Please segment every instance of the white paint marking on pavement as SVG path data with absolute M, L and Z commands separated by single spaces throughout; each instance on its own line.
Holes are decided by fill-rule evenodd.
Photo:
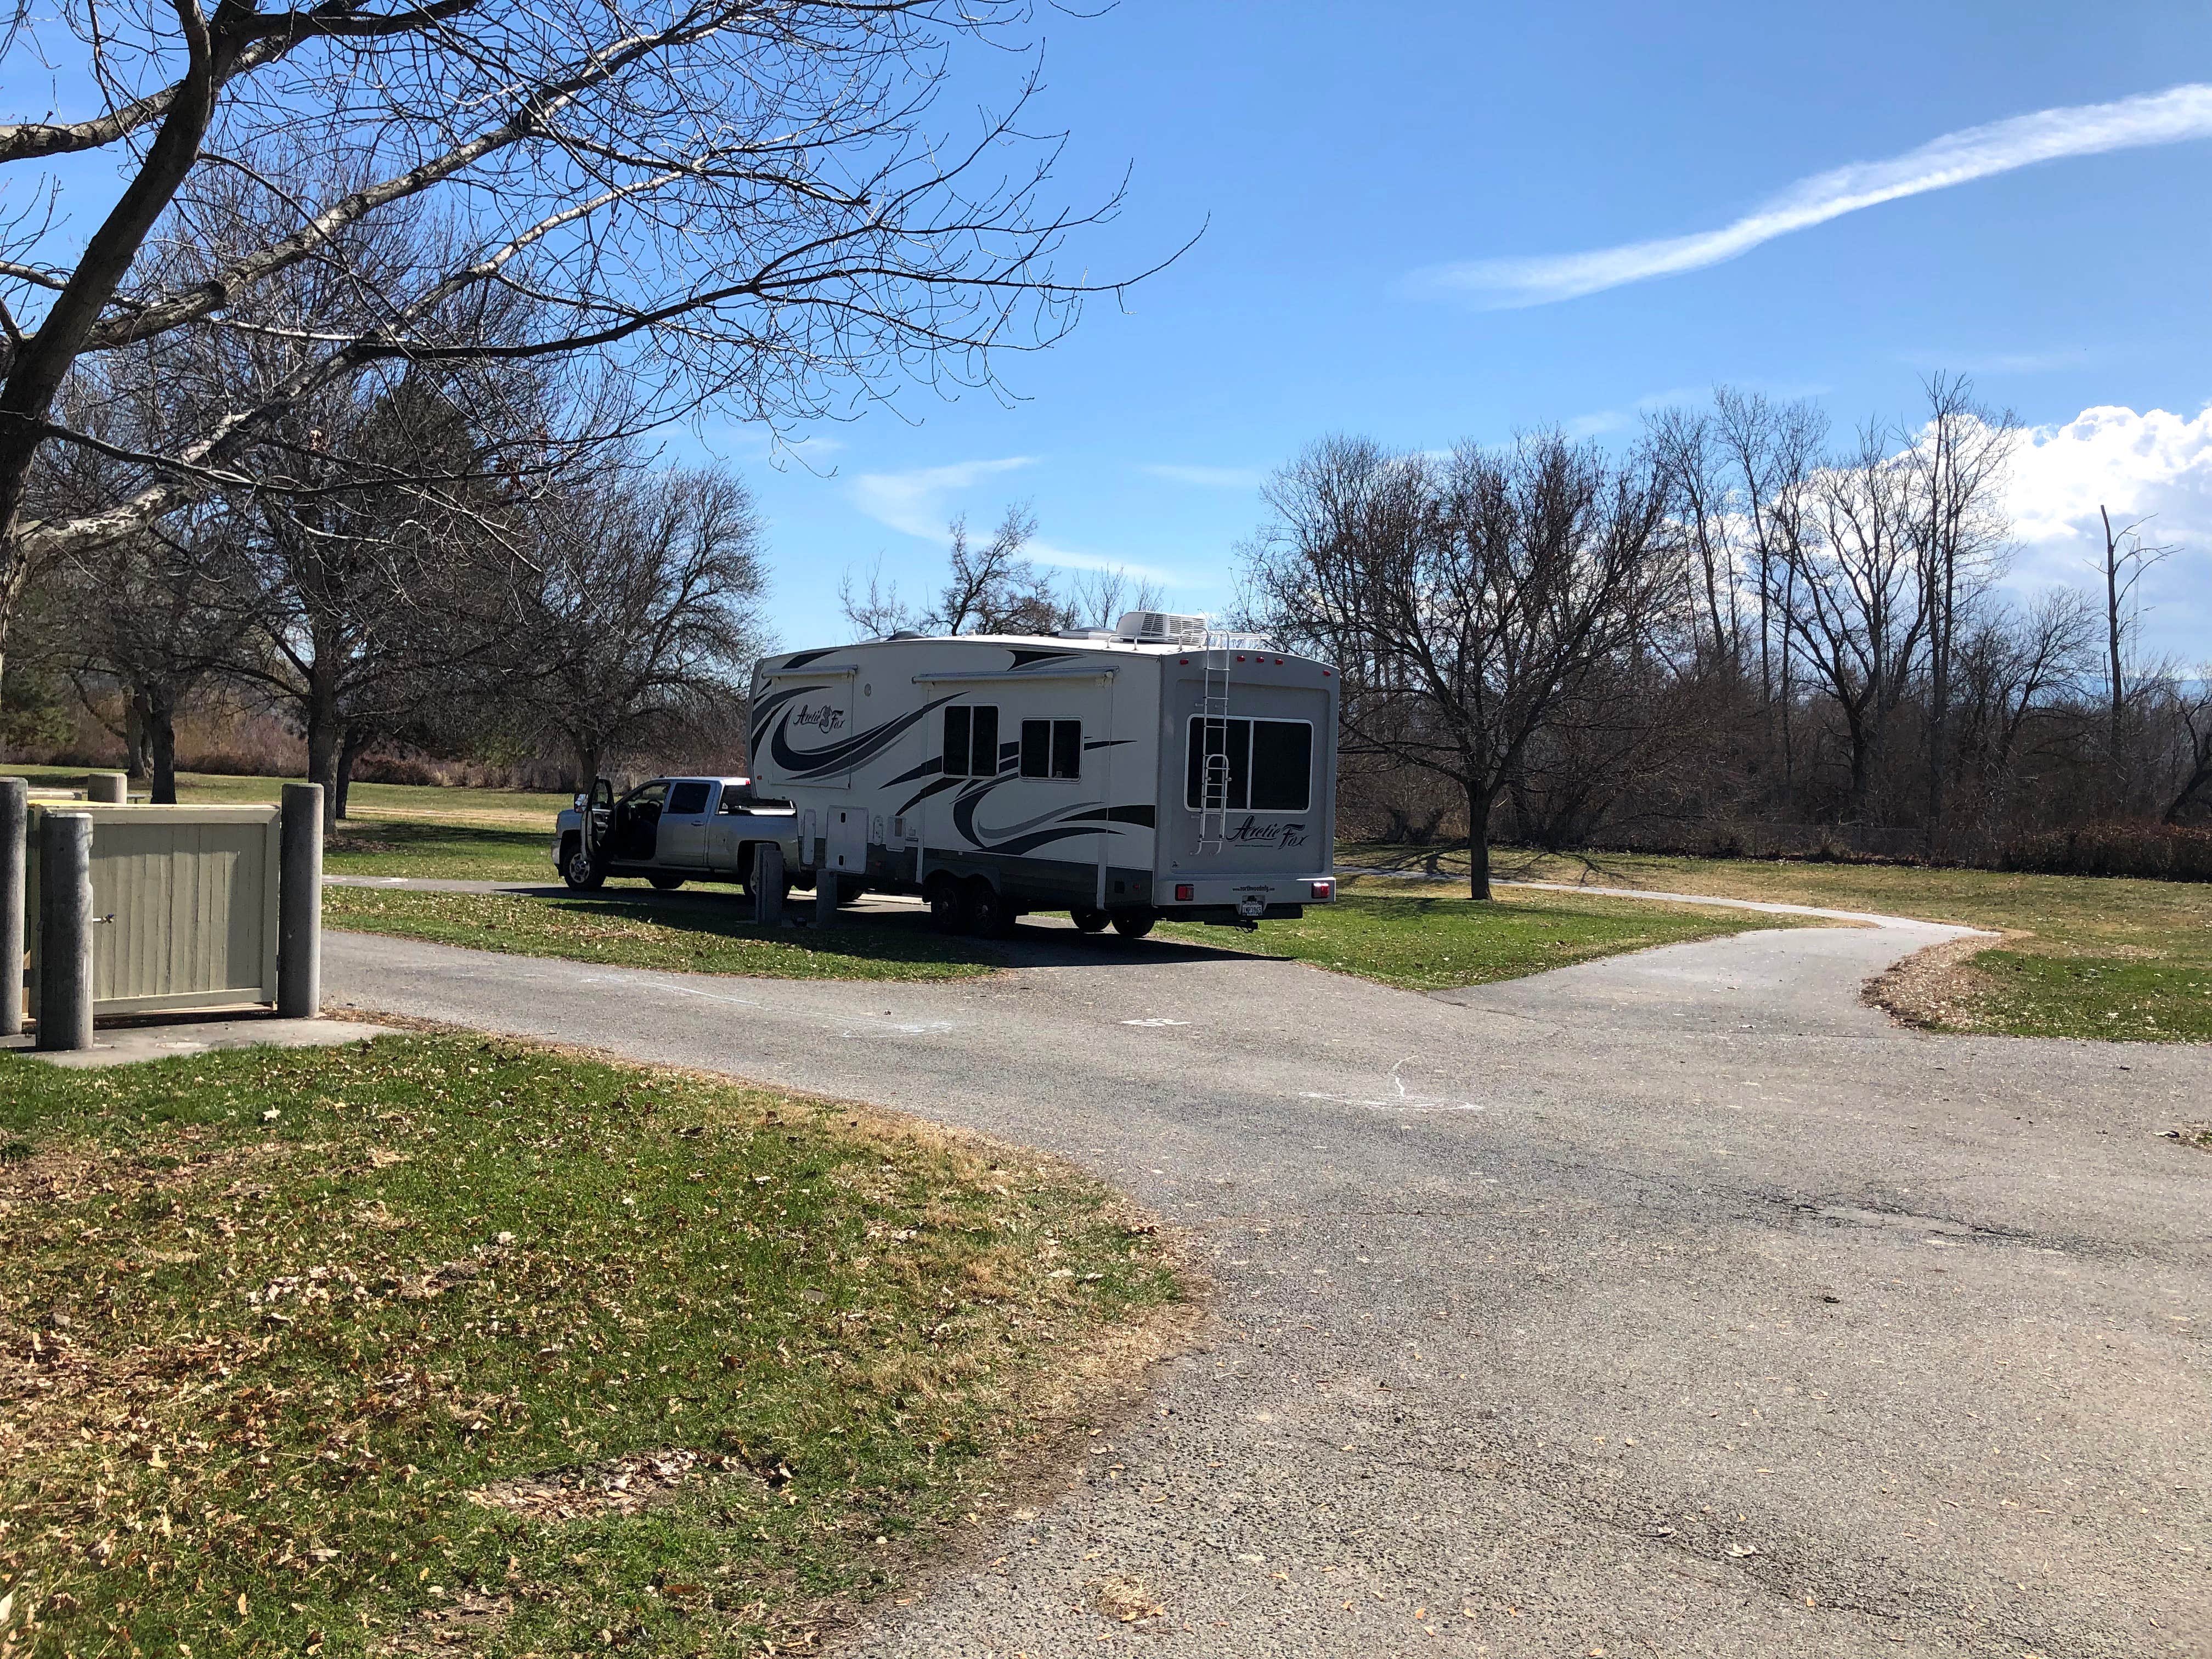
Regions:
M 1191 1022 L 1163 1018 L 1124 1019 L 1119 1023 L 1127 1026 L 1147 1028 L 1176 1027 L 1188 1026 Z
M 1468 1102 L 1454 1102 L 1440 1097 L 1416 1097 L 1408 1094 L 1400 1073 L 1407 1060 L 1402 1059 L 1393 1066 L 1389 1076 L 1395 1094 L 1387 1098 L 1369 1099 L 1304 1091 L 1299 1097 L 1377 1109 L 1415 1112 L 1431 1111 L 1481 1111 L 1487 1109 L 1481 1103 Z

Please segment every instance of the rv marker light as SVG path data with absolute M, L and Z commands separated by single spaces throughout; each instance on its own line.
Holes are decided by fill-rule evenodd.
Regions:
M 1310 897 L 1318 900 L 1329 900 L 1333 895 L 1333 881 L 1320 880 L 1310 883 Z
M 1178 884 L 1174 890 L 1176 902 L 1193 902 L 1194 893 L 1194 885 L 1190 884 Z

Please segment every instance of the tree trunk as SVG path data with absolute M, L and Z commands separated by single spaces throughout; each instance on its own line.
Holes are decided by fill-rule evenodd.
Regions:
M 325 836 L 334 832 L 337 823 L 336 786 L 340 737 L 333 713 L 329 709 L 326 688 L 312 684 L 306 708 L 307 781 L 323 786 L 323 826 Z
M 177 799 L 175 739 L 173 704 L 166 696 L 149 694 L 145 713 L 146 736 L 150 754 L 150 799 L 153 805 L 176 805 Z
M 1468 788 L 1469 866 L 1469 896 L 1472 901 L 1492 900 L 1490 819 L 1495 795 L 1494 787 L 1481 787 L 1470 784 Z
M 359 757 L 373 739 L 373 735 L 349 727 L 340 745 L 334 772 L 331 799 L 333 803 L 331 816 L 335 820 L 345 820 L 349 816 L 348 803 L 353 772 Z
M 124 733 L 126 776 L 133 781 L 145 781 L 149 775 L 150 736 L 149 729 L 151 698 L 148 692 L 134 689 L 126 694 Z

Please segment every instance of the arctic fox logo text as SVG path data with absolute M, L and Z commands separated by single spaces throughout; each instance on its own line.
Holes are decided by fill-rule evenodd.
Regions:
M 815 726 L 826 733 L 842 729 L 845 718 L 844 711 L 832 704 L 825 702 L 817 708 L 802 703 L 793 714 L 793 723 L 800 726 Z
M 1255 817 L 1248 817 L 1241 824 L 1227 830 L 1223 836 L 1224 842 L 1289 848 L 1304 845 L 1307 838 L 1304 824 L 1277 823 L 1260 824 Z

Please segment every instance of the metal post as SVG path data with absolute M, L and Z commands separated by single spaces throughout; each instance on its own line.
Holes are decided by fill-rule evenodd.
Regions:
M 779 843 L 756 843 L 752 884 L 757 923 L 768 927 L 782 926 L 784 908 L 785 860 Z
M 280 814 L 280 857 L 277 1012 L 283 1018 L 312 1018 L 319 1015 L 320 995 L 320 918 L 323 858 L 323 787 L 318 784 L 288 783 L 283 786 Z
M 834 872 L 823 868 L 817 868 L 815 896 L 816 902 L 815 925 L 818 927 L 830 927 L 837 924 L 837 896 L 839 879 Z
M 21 1035 L 24 1022 L 23 998 L 27 842 L 27 782 L 24 778 L 0 778 L 0 1037 Z
M 82 1050 L 93 1047 L 93 939 L 94 904 L 91 866 L 93 817 L 86 812 L 46 812 L 41 817 L 39 963 L 40 981 L 36 1047 L 41 1050 Z
M 127 800 L 127 775 L 118 772 L 94 772 L 88 775 L 86 781 L 86 799 L 89 804 L 125 804 Z

